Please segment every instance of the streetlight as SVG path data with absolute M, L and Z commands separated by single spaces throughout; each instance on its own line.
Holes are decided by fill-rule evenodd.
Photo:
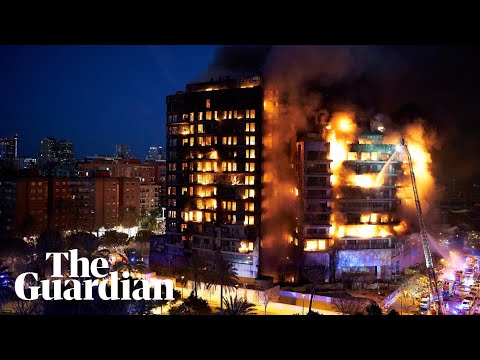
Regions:
M 182 282 L 181 281 L 182 289 L 182 294 L 181 295 L 183 301 L 183 293 L 184 283 L 183 282 L 184 276 L 181 276 Z
M 304 304 L 305 294 L 302 294 L 302 315 L 304 315 Z

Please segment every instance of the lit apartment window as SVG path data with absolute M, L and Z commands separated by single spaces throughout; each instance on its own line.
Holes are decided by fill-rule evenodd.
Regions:
M 250 117 L 250 110 L 246 110 L 246 116 L 245 116 L 248 120 Z
M 211 99 L 206 99 L 206 108 L 209 109 L 210 107 L 210 103 L 211 105 L 210 100 Z
M 182 140 L 182 144 L 183 146 L 188 145 L 188 140 L 189 142 L 188 138 L 186 138 Z
M 190 137 L 189 142 L 191 147 L 194 146 L 194 138 L 192 137 Z
M 254 203 L 252 202 L 246 202 L 245 205 L 245 211 L 248 211 L 253 212 L 254 210 Z
M 245 216 L 244 225 L 254 225 L 254 216 L 247 215 Z
M 254 185 L 254 176 L 245 176 L 245 185 Z
M 212 118 L 212 113 L 211 111 L 207 111 L 206 114 L 206 120 L 211 120 Z
M 255 145 L 255 136 L 246 136 L 246 145 L 253 145 L 251 146 Z
M 223 111 L 222 116 L 223 119 L 227 119 L 228 113 L 227 111 Z
M 218 115 L 218 111 L 214 111 L 214 118 L 215 120 L 219 120 Z
M 228 112 L 228 119 L 232 119 L 232 110 L 231 110 L 229 111 Z
M 198 133 L 204 133 L 204 125 L 202 124 L 198 124 Z
M 256 110 L 252 109 L 250 111 L 250 118 L 253 119 L 255 118 L 255 111 Z
M 247 149 L 246 152 L 246 158 L 253 159 L 255 158 L 255 149 Z
M 249 162 L 251 163 L 246 163 L 245 166 L 245 171 L 250 172 L 256 171 L 255 170 L 255 163 L 253 162 Z
M 212 144 L 212 137 L 210 136 L 206 136 L 205 139 L 205 145 L 207 146 L 211 146 Z
M 195 127 L 193 124 L 189 126 L 190 134 L 195 134 Z
M 246 123 L 246 132 L 255 132 L 255 123 Z
M 253 189 L 245 189 L 245 193 L 244 197 L 247 198 L 254 198 L 255 196 L 255 190 Z
M 205 137 L 198 137 L 197 141 L 199 146 L 203 146 L 205 145 L 204 138 Z
M 198 112 L 198 119 L 199 121 L 203 120 L 203 112 Z

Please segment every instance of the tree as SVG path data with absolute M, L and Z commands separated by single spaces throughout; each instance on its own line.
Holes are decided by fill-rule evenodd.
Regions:
M 15 264 L 18 258 L 26 259 L 28 255 L 32 253 L 32 248 L 24 241 L 18 238 L 14 237 L 8 237 L 0 239 L 0 257 L 9 258 L 10 260 L 11 268 L 12 272 L 15 272 Z
M 194 284 L 194 296 L 197 297 L 197 289 L 199 288 L 202 281 L 205 282 L 209 277 L 207 273 L 207 267 L 203 259 L 199 256 L 197 252 L 193 252 L 193 253 L 189 260 L 189 264 L 186 269 L 187 277 L 193 280 Z
M 163 311 L 163 306 L 170 304 L 174 304 L 180 299 L 181 295 L 179 291 L 174 289 L 173 294 L 174 300 L 146 300 L 142 299 L 134 302 L 133 307 L 136 311 L 136 314 L 145 315 L 149 315 L 154 308 L 159 307 L 162 315 Z M 166 288 L 162 286 L 161 290 L 162 298 L 166 298 Z M 150 298 L 154 298 L 154 289 L 153 286 L 150 290 Z
M 390 315 L 399 315 L 398 311 L 394 309 L 391 309 L 389 313 L 387 314 Z
M 141 252 L 142 256 L 145 256 L 145 249 L 150 243 L 150 236 L 154 233 L 150 230 L 139 230 L 136 235 L 135 238 L 135 242 L 139 244 L 142 251 Z
M 79 250 L 79 257 L 86 257 L 91 261 L 96 258 L 100 257 L 108 259 L 109 255 L 109 251 L 105 247 L 104 242 L 91 233 L 83 232 L 79 232 L 69 235 L 66 240 L 70 248 L 77 249 Z
M 268 289 L 265 285 L 262 290 L 257 290 L 257 295 L 259 303 L 263 305 L 264 307 L 264 313 L 266 316 L 267 307 L 270 302 L 278 299 L 278 295 L 273 288 Z
M 210 278 L 207 284 L 207 288 L 215 288 L 218 284 L 220 287 L 220 313 L 223 314 L 223 291 L 225 286 L 229 290 L 233 289 L 237 285 L 238 279 L 236 270 L 231 262 L 223 259 L 221 255 L 217 259 L 214 270 L 210 275 Z
M 124 209 L 121 210 L 120 215 L 120 224 L 124 227 L 129 229 L 133 227 L 138 225 L 139 219 L 139 213 L 138 209 L 134 206 L 129 206 Z
M 370 300 L 370 302 L 365 308 L 367 315 L 382 315 L 382 311 L 376 301 L 372 300 Z
M 43 315 L 43 301 L 39 299 L 35 300 L 22 300 L 18 298 L 9 303 L 12 308 L 14 313 L 21 315 Z
M 246 300 L 242 298 L 239 299 L 236 295 L 234 299 L 230 294 L 228 301 L 225 297 L 223 300 L 225 305 L 225 315 L 256 315 L 255 304 L 251 303 Z
M 192 291 L 189 297 L 180 305 L 171 307 L 169 311 L 169 315 L 210 315 L 212 311 L 207 301 L 201 298 L 196 297 Z
M 342 298 L 335 298 L 332 302 L 333 305 L 336 310 L 344 315 L 350 315 L 361 314 L 362 312 L 362 306 L 361 302 L 357 299 L 352 297 L 344 297 Z
M 27 213 L 20 224 L 19 225 L 17 229 L 17 232 L 19 236 L 29 238 L 33 237 L 38 236 L 39 232 L 39 227 L 35 219 L 31 214 Z
M 312 283 L 311 288 L 310 301 L 308 314 L 312 311 L 313 298 L 315 293 L 316 293 L 316 289 L 320 283 L 320 282 L 324 281 L 325 277 L 325 267 L 316 266 L 308 269 L 305 274 L 308 280 Z
M 122 272 L 126 271 L 130 273 L 137 273 L 135 272 L 143 273 L 146 269 L 146 263 L 140 260 L 136 260 L 136 255 L 134 251 L 126 248 L 123 252 L 116 253 L 121 257 L 121 260 L 114 263 L 111 270 L 115 271 Z
M 105 246 L 106 246 L 112 250 L 117 248 L 117 251 L 121 251 L 122 249 L 128 245 L 128 235 L 124 233 L 118 232 L 113 230 L 111 231 L 106 231 L 102 237 L 101 238 Z
M 157 222 L 156 218 L 156 214 L 152 211 L 153 212 L 148 213 L 142 210 L 142 213 L 139 219 L 140 227 L 141 229 L 153 231 L 156 230 Z
M 52 270 L 52 257 L 46 261 L 46 252 L 62 252 L 67 249 L 66 243 L 61 233 L 57 230 L 47 230 L 40 235 L 37 241 L 36 248 L 36 258 L 35 262 L 37 267 L 40 278 L 46 278 L 47 273 Z

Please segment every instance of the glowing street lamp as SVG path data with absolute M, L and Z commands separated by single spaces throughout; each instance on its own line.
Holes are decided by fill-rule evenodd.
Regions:
M 183 282 L 184 276 L 181 276 L 182 282 L 182 294 L 181 295 L 183 301 L 183 293 L 184 283 Z

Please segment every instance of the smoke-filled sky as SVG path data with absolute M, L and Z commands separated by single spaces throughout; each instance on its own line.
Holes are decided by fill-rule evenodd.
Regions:
M 111 154 L 116 143 L 129 143 L 135 155 L 144 158 L 148 145 L 165 144 L 165 96 L 184 89 L 187 82 L 226 74 L 233 71 L 238 73 L 260 71 L 272 82 L 280 76 L 282 83 L 301 84 L 322 94 L 325 103 L 331 106 L 353 106 L 370 114 L 383 113 L 391 117 L 393 122 L 401 122 L 407 117 L 422 116 L 437 132 L 442 141 L 438 152 L 434 153 L 435 175 L 477 180 L 480 175 L 476 158 L 480 151 L 477 128 L 477 103 L 480 93 L 480 47 L 468 46 L 280 46 L 264 47 L 170 46 L 0 46 L 0 137 L 20 133 L 20 155 L 37 155 L 41 137 L 48 136 L 70 139 L 80 157 L 97 153 Z

